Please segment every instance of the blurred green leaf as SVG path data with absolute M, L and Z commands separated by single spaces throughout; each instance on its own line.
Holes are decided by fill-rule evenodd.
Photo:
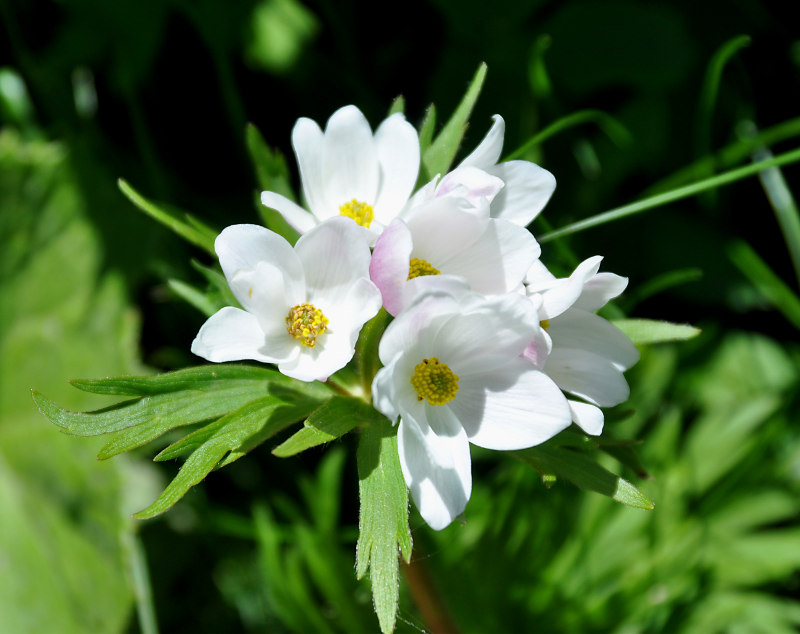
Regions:
M 455 157 L 466 129 L 469 117 L 480 93 L 486 76 L 487 68 L 486 64 L 481 64 L 478 69 L 458 107 L 442 129 L 422 156 L 422 165 L 426 174 L 426 181 L 438 174 L 444 175 L 449 169 Z
M 356 576 L 360 579 L 370 570 L 373 600 L 381 630 L 385 634 L 393 631 L 398 606 L 399 582 L 399 570 L 398 551 L 406 562 L 410 561 L 412 541 L 408 525 L 408 492 L 400 467 L 396 431 L 385 417 L 377 412 L 373 423 L 365 426 L 360 439 L 357 458 L 360 500 L 359 536 L 356 553 Z
M 167 283 L 170 289 L 179 297 L 195 308 L 205 316 L 209 317 L 218 311 L 223 306 L 214 301 L 204 292 L 184 282 L 174 279 L 168 279 Z
M 684 324 L 677 324 L 663 321 L 644 319 L 616 319 L 611 322 L 624 333 L 633 343 L 638 345 L 674 341 L 680 341 L 690 339 L 700 334 L 700 329 Z

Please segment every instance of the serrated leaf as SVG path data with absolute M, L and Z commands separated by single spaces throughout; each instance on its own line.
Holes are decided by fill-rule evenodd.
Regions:
M 364 428 L 359 444 L 357 455 L 360 501 L 359 532 L 356 555 L 356 572 L 358 579 L 362 578 L 369 567 L 374 607 L 377 614 L 381 630 L 385 634 L 393 630 L 397 611 L 399 590 L 398 581 L 399 568 L 398 551 L 406 562 L 410 561 L 412 541 L 408 525 L 408 492 L 401 470 L 398 453 L 396 430 L 384 417 L 376 412 L 378 418 Z
M 551 474 L 567 480 L 582 489 L 594 491 L 610 497 L 616 501 L 629 506 L 649 510 L 654 508 L 653 502 L 633 485 L 622 478 L 613 474 L 581 453 L 566 449 L 544 445 L 513 452 L 518 456 L 544 474 Z
M 692 326 L 684 324 L 679 324 L 663 321 L 644 319 L 619 319 L 611 322 L 617 327 L 635 344 L 648 344 L 664 342 L 688 340 L 700 334 L 701 330 Z
M 303 428 L 273 450 L 273 454 L 279 457 L 289 457 L 312 447 L 329 442 L 344 435 L 360 424 L 369 423 L 375 420 L 376 412 L 372 407 L 360 399 L 340 396 L 335 396 L 315 410 L 311 414 L 305 422 Z
M 217 423 L 213 435 L 192 453 L 180 469 L 177 475 L 152 505 L 133 516 L 138 519 L 147 519 L 164 512 L 176 503 L 190 488 L 204 479 L 206 475 L 218 465 L 229 452 L 242 452 L 254 437 L 265 439 L 297 420 L 295 407 L 274 396 L 267 396 L 250 402 L 228 414 Z
M 479 95 L 486 76 L 487 68 L 486 64 L 481 64 L 471 82 L 465 94 L 456 110 L 432 143 L 426 150 L 422 157 L 422 164 L 427 174 L 428 180 L 437 174 L 445 174 L 449 169 L 456 154 L 464 134 L 470 114 Z
M 191 224 L 180 217 L 181 212 L 176 211 L 172 206 L 153 202 L 140 194 L 129 184 L 124 179 L 118 179 L 118 186 L 121 192 L 138 208 L 189 242 L 207 251 L 211 256 L 216 256 L 214 249 L 214 241 L 217 234 L 213 230 L 200 228 L 199 221 Z

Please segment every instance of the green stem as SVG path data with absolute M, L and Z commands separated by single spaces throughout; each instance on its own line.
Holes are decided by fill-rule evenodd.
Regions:
M 128 569 L 133 587 L 139 624 L 142 634 L 158 634 L 158 627 L 145 553 L 138 535 L 131 528 L 124 532 L 121 538 L 124 553 L 127 560 Z
M 767 168 L 789 164 L 800 160 L 800 148 L 781 154 L 771 159 L 738 168 L 691 184 L 595 215 L 591 217 L 568 225 L 539 237 L 539 243 L 547 242 L 556 238 L 575 233 L 657 207 L 665 205 L 725 185 L 729 184 L 758 173 Z

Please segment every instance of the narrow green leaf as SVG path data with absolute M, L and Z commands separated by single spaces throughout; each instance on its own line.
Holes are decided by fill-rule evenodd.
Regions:
M 175 459 L 185 454 L 193 452 L 201 446 L 207 441 L 220 429 L 226 424 L 225 418 L 220 418 L 188 434 L 179 440 L 171 444 L 156 455 L 153 459 L 156 462 L 165 461 Z
M 750 246 L 743 241 L 735 241 L 728 248 L 728 254 L 731 260 L 759 291 L 765 299 L 784 315 L 796 328 L 800 329 L 800 299 L 785 282 L 783 282 Z
M 167 282 L 169 288 L 179 297 L 195 308 L 208 318 L 224 306 L 211 300 L 207 294 L 194 287 L 189 284 L 177 279 L 169 279 Z
M 422 163 L 429 179 L 438 174 L 444 174 L 449 170 L 465 132 L 469 117 L 480 93 L 486 76 L 487 68 L 486 64 L 481 64 L 471 82 L 467 91 L 456 110 L 429 147 L 422 156 Z
M 436 109 L 433 103 L 426 110 L 425 116 L 419 129 L 420 154 L 423 156 L 431 144 L 436 125 Z
M 360 399 L 340 396 L 335 396 L 313 411 L 305 422 L 303 428 L 273 450 L 273 454 L 279 457 L 289 457 L 312 447 L 332 441 L 347 433 L 357 426 L 366 423 L 374 422 L 377 412 L 369 405 Z
M 118 179 L 118 186 L 121 192 L 137 207 L 151 217 L 164 225 L 189 242 L 205 250 L 215 257 L 214 244 L 214 236 L 209 236 L 208 232 L 199 229 L 181 219 L 180 214 L 173 207 L 162 204 L 158 204 L 146 198 L 139 193 L 123 179 Z
M 206 279 L 210 286 L 218 292 L 222 303 L 226 306 L 241 307 L 238 301 L 231 290 L 223 274 L 219 271 L 215 269 L 204 265 L 195 260 L 190 261 L 193 268 L 199 272 Z
M 688 340 L 700 334 L 701 330 L 689 325 L 646 319 L 618 319 L 611 322 L 619 329 L 635 344 L 648 344 L 664 342 Z
M 626 291 L 626 296 L 624 300 L 624 313 L 630 313 L 633 308 L 646 299 L 661 293 L 671 288 L 696 281 L 702 278 L 703 273 L 701 269 L 695 268 L 686 268 L 666 272 L 642 283 L 637 285 L 636 288 Z
M 405 101 L 403 95 L 398 95 L 393 101 L 388 112 L 388 116 L 398 113 L 404 114 L 405 110 Z
M 544 445 L 513 452 L 513 453 L 542 473 L 565 479 L 582 489 L 594 491 L 612 498 L 616 501 L 635 508 L 650 510 L 654 508 L 653 502 L 633 485 L 622 478 L 613 474 L 581 453 L 566 449 Z
M 392 318 L 390 314 L 382 307 L 378 314 L 364 325 L 357 343 L 356 357 L 361 381 L 361 388 L 366 396 L 371 394 L 371 386 L 374 378 L 381 365 L 378 355 L 378 346 L 382 335 Z
M 272 396 L 267 396 L 250 402 L 225 416 L 213 435 L 191 454 L 172 481 L 152 505 L 133 516 L 138 519 L 147 519 L 164 512 L 172 506 L 193 486 L 203 480 L 210 471 L 214 469 L 227 453 L 239 450 L 255 435 L 272 435 L 290 423 L 293 414 L 292 408 L 279 398 Z
M 639 201 L 622 206 L 570 224 L 554 231 L 546 233 L 538 238 L 539 242 L 543 243 L 597 226 L 614 221 L 686 198 L 738 181 L 756 174 L 770 167 L 789 164 L 800 161 L 800 148 L 781 154 L 771 159 L 730 170 L 706 179 L 662 193 L 654 195 Z
M 280 151 L 270 148 L 265 141 L 257 127 L 251 123 L 246 126 L 246 143 L 255 172 L 259 188 L 262 190 L 275 192 L 291 200 L 297 201 L 291 185 L 289 170 L 285 159 Z
M 396 430 L 383 416 L 373 423 L 364 427 L 357 452 L 360 500 L 359 535 L 356 554 L 356 574 L 360 580 L 370 568 L 373 601 L 382 633 L 387 634 L 393 630 L 398 606 L 399 580 L 398 548 L 405 562 L 410 561 L 412 541 L 408 525 L 408 493 L 399 462 Z

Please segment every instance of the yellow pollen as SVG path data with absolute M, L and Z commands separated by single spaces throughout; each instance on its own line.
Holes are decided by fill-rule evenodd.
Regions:
M 410 280 L 420 276 L 435 275 L 439 275 L 440 271 L 432 266 L 429 262 L 423 259 L 411 258 L 408 279 Z
M 549 320 L 545 319 L 540 321 L 540 326 L 545 330 L 547 330 L 549 328 L 550 324 Z
M 361 202 L 354 198 L 350 201 L 345 203 L 340 206 L 340 215 L 348 217 L 352 219 L 358 224 L 364 227 L 369 227 L 374 218 L 373 207 L 367 203 Z
M 410 381 L 416 392 L 418 401 L 427 400 L 429 404 L 438 406 L 446 404 L 455 398 L 459 388 L 458 384 L 459 378 L 446 364 L 440 364 L 438 358 L 432 357 L 416 365 L 414 375 Z
M 307 303 L 303 303 L 295 306 L 291 308 L 286 319 L 287 329 L 290 334 L 304 345 L 312 348 L 316 346 L 317 337 L 326 332 L 329 321 L 320 310 Z

